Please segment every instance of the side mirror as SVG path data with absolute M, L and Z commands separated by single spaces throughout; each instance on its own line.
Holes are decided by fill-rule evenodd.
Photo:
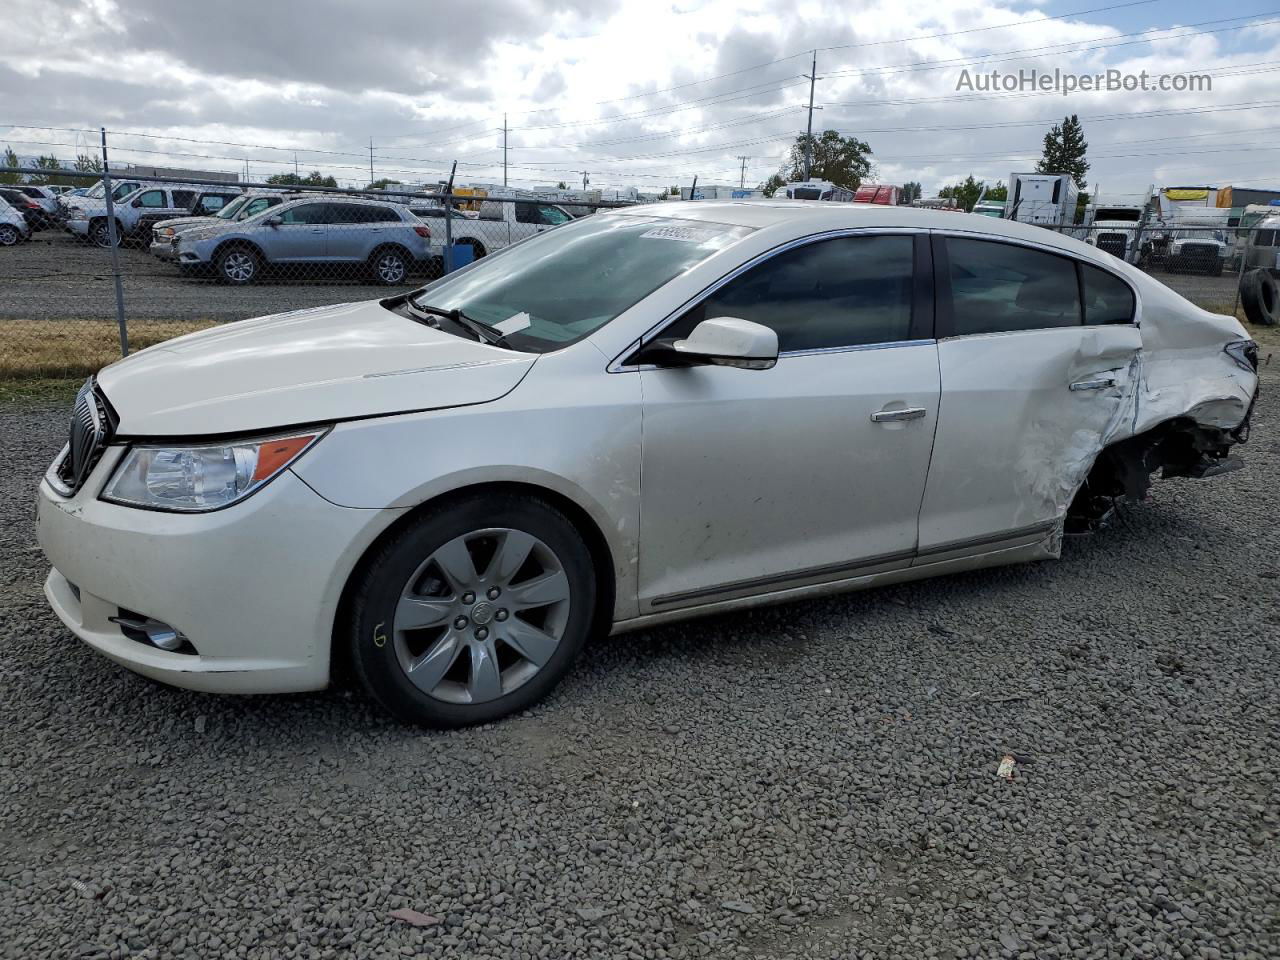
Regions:
M 135 208 L 139 208 L 143 206 L 140 198 L 133 200 L 131 206 Z
M 772 368 L 778 360 L 778 346 L 777 335 L 772 329 L 754 322 L 736 318 L 721 317 L 701 321 L 686 339 L 655 341 L 642 352 L 643 361 L 665 366 L 685 366 L 708 364 L 759 370 Z
M 272 216 L 264 219 L 264 224 L 273 228 L 279 226 L 284 222 L 280 216 Z

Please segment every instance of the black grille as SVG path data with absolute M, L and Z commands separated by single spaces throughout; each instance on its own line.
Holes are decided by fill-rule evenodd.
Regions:
M 1184 258 L 1200 260 L 1210 260 L 1218 258 L 1218 246 L 1211 244 L 1184 243 L 1181 249 L 1181 253 Z
M 1103 233 L 1098 236 L 1097 247 L 1101 250 L 1120 258 L 1124 258 L 1127 242 L 1126 235 L 1119 233 Z
M 73 408 L 69 426 L 68 452 L 58 467 L 58 477 L 72 494 L 79 490 L 101 457 L 112 431 L 112 425 L 108 409 L 98 396 L 94 387 L 93 379 L 89 378 L 79 390 Z

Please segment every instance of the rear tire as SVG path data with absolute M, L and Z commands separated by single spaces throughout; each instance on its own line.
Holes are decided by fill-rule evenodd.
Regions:
M 1275 326 L 1280 318 L 1280 287 L 1270 272 L 1264 269 L 1254 269 L 1245 274 L 1241 283 L 1240 294 L 1246 317 L 1250 323 L 1261 326 Z
M 380 548 L 353 583 L 348 639 L 352 667 L 370 696 L 402 722 L 452 729 L 492 721 L 527 708 L 542 698 L 567 674 L 590 632 L 595 616 L 596 580 L 588 548 L 569 520 L 558 510 L 538 497 L 504 494 L 478 494 L 424 512 Z
M 411 259 L 404 251 L 396 247 L 384 247 L 374 252 L 369 261 L 370 272 L 375 283 L 386 286 L 395 286 L 407 282 Z
M 219 252 L 215 263 L 216 275 L 220 282 L 232 285 L 246 285 L 257 280 L 261 272 L 261 259 L 254 250 L 244 247 L 230 247 Z
M 21 241 L 22 237 L 21 233 L 13 226 L 9 224 L 4 224 L 0 226 L 0 246 L 10 246 L 15 245 Z

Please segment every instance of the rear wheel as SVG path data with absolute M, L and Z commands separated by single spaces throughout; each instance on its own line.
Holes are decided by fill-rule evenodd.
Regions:
M 19 243 L 22 238 L 21 233 L 13 226 L 9 224 L 0 225 L 0 246 L 10 246 Z
M 394 247 L 389 247 L 377 250 L 370 259 L 370 268 L 373 278 L 377 283 L 390 286 L 404 283 L 408 277 L 409 269 L 409 258 L 404 251 Z
M 490 495 L 469 498 L 423 515 L 379 550 L 354 587 L 349 639 L 354 667 L 365 688 L 384 708 L 403 721 L 438 727 L 457 727 L 491 721 L 528 707 L 546 695 L 570 669 L 594 621 L 596 584 L 588 548 L 567 518 L 552 506 L 532 496 Z
M 255 251 L 244 247 L 232 247 L 219 252 L 216 259 L 216 272 L 220 281 L 234 285 L 242 285 L 250 283 L 257 279 L 261 270 L 261 262 Z

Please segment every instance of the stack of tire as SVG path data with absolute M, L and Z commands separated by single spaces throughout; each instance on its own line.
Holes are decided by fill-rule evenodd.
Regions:
M 1247 319 L 1253 324 L 1263 326 L 1272 326 L 1280 322 L 1280 286 L 1270 272 L 1264 269 L 1255 269 L 1245 273 L 1241 281 L 1240 295 Z

